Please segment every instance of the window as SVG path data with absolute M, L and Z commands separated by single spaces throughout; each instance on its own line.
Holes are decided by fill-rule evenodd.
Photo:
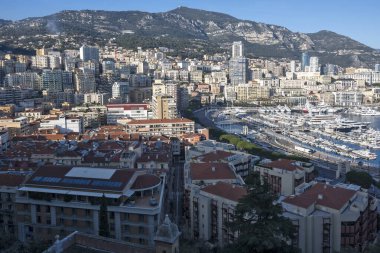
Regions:
M 139 215 L 139 220 L 140 222 L 144 222 L 145 218 L 144 215 L 140 214 Z
M 36 211 L 39 212 L 40 212 L 41 208 L 40 209 L 40 205 L 36 205 Z
M 144 234 L 145 232 L 145 231 L 144 227 L 139 226 L 141 227 L 139 227 L 139 232 L 140 234 Z
M 76 209 L 72 208 L 72 214 L 75 215 L 76 215 Z
M 50 206 L 46 206 L 46 212 L 50 212 Z
M 41 216 L 37 216 L 37 223 L 41 223 Z

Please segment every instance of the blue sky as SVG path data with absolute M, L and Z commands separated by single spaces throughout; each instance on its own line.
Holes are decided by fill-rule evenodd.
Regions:
M 372 47 L 380 49 L 380 37 L 379 33 L 380 21 L 380 0 L 319 0 L 315 1 L 305 0 L 0 0 L 0 18 L 16 20 L 28 17 L 42 16 L 54 13 L 63 10 L 97 9 L 108 10 L 137 10 L 153 12 L 158 12 L 170 10 L 180 6 L 184 6 L 226 13 L 239 18 L 251 20 L 284 26 L 293 31 L 306 32 L 315 32 L 321 30 L 329 30 L 346 35 Z

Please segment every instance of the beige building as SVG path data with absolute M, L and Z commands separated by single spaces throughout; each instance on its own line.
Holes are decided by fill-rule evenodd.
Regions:
M 141 135 L 150 136 L 156 135 L 160 136 L 162 135 L 180 137 L 185 134 L 194 133 L 195 131 L 195 125 L 194 121 L 188 119 L 182 118 L 177 118 L 175 119 L 162 119 L 140 120 L 132 120 L 125 123 L 125 131 L 130 134 L 137 133 Z
M 284 159 L 279 159 L 279 160 L 267 163 L 261 163 L 255 166 L 254 170 L 260 173 L 261 177 L 268 182 L 273 192 L 285 196 L 293 195 L 300 186 L 301 188 L 303 184 L 312 181 L 314 178 L 314 167 L 312 163 L 307 163 L 296 161 Z
M 239 200 L 247 194 L 245 187 L 220 181 L 214 184 L 203 187 L 193 195 L 192 208 L 191 206 L 192 214 L 192 223 L 193 225 L 192 230 L 195 237 L 198 233 L 198 238 L 200 239 L 209 241 L 214 244 L 221 247 L 234 242 L 238 235 L 228 228 L 228 223 L 233 221 L 236 206 Z
M 19 117 L 17 118 L 0 118 L 0 128 L 7 128 L 10 136 L 12 137 L 18 135 L 24 135 L 29 133 L 28 121 L 26 117 Z
M 174 98 L 174 97 L 168 95 L 164 95 L 160 94 L 162 95 L 153 96 L 152 99 L 152 107 L 153 117 L 156 119 L 172 119 L 177 118 L 178 114 L 177 109 L 177 102 Z
M 297 230 L 296 237 L 293 241 L 294 246 L 299 247 L 303 253 L 325 253 L 340 252 L 344 248 L 352 247 L 359 251 L 363 251 L 364 248 L 368 246 L 368 243 L 376 239 L 377 231 L 377 200 L 369 195 L 367 192 L 360 191 L 360 186 L 339 184 L 334 186 L 326 184 L 317 183 L 309 186 L 307 190 L 296 196 L 292 195 L 283 200 L 282 204 L 285 216 L 291 219 Z
M 184 213 L 185 223 L 184 230 L 185 236 L 195 240 L 204 240 L 209 241 L 214 244 L 221 247 L 227 243 L 231 242 L 235 239 L 237 235 L 228 231 L 226 224 L 232 220 L 234 210 L 238 200 L 245 194 L 245 190 L 242 186 L 244 183 L 241 177 L 235 171 L 234 167 L 227 163 L 215 163 L 210 162 L 200 163 L 187 162 L 184 167 L 185 192 L 184 207 Z
M 234 86 L 234 90 L 236 94 L 236 99 L 241 102 L 250 102 L 259 99 L 269 99 L 273 92 L 273 88 L 266 86 L 261 86 L 257 84 L 249 83 L 245 84 L 241 84 Z

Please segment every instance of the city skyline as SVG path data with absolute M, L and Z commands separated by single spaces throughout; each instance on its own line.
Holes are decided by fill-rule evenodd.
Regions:
M 188 0 L 174 1 L 169 0 L 161 1 L 152 1 L 144 0 L 136 2 L 127 2 L 118 0 L 94 1 L 83 0 L 78 2 L 70 0 L 63 2 L 53 2 L 45 0 L 36 0 L 28 2 L 16 0 L 3 5 L 0 18 L 14 20 L 18 20 L 30 17 L 36 17 L 49 15 L 64 10 L 82 10 L 86 9 L 97 10 L 123 11 L 134 10 L 152 12 L 165 12 L 176 8 L 180 6 L 184 6 L 229 14 L 237 18 L 249 20 L 282 26 L 296 32 L 310 33 L 322 30 L 329 30 L 352 38 L 364 44 L 380 50 L 380 38 L 372 35 L 376 28 L 376 24 L 380 23 L 380 17 L 375 14 L 376 10 L 380 5 L 377 1 L 371 0 L 367 0 L 363 2 L 353 2 L 348 5 L 344 1 L 340 0 L 331 2 L 325 0 L 319 1 L 318 5 L 298 0 L 288 1 L 271 0 L 267 1 L 239 1 L 239 4 L 231 5 L 229 1 L 215 1 L 213 0 L 204 2 L 198 1 L 186 1 Z M 364 6 L 369 6 L 372 8 L 366 8 L 365 13 L 358 11 Z

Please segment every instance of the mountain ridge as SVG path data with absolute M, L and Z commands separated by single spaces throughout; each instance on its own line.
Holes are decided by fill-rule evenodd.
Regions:
M 243 40 L 246 47 L 247 56 L 298 59 L 303 51 L 310 51 L 311 55 L 319 56 L 322 63 L 331 63 L 343 66 L 371 67 L 380 60 L 380 55 L 378 51 L 346 36 L 331 31 L 323 30 L 313 33 L 294 32 L 283 26 L 262 23 L 249 20 L 242 20 L 227 14 L 185 7 L 180 7 L 169 11 L 154 13 L 139 11 L 120 11 L 86 10 L 78 11 L 66 10 L 46 16 L 29 18 L 11 22 L 0 22 L 0 40 L 14 47 L 24 46 L 30 49 L 34 46 L 39 48 L 43 44 L 47 46 L 76 47 L 82 43 L 88 42 L 103 45 L 112 38 L 121 46 L 135 48 L 140 42 L 143 47 L 156 46 L 162 42 L 162 46 L 172 47 L 179 52 L 183 52 L 190 48 L 199 54 L 210 52 L 229 51 L 231 43 L 236 40 Z

